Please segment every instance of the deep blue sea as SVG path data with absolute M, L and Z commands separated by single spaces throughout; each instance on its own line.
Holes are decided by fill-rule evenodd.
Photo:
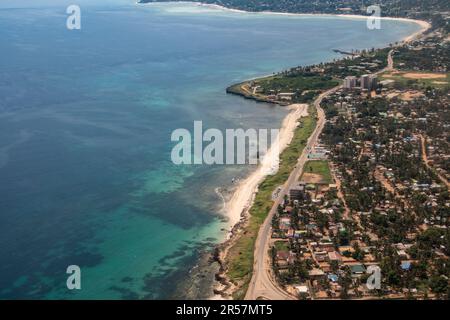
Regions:
M 32 0 L 1 0 L 0 5 L 0 299 L 34 298 L 39 299 L 110 299 L 166 298 L 183 296 L 178 284 L 190 281 L 190 272 L 201 254 L 223 239 L 229 226 L 222 216 L 223 201 L 216 192 L 217 188 L 230 191 L 232 178 L 245 176 L 252 168 L 245 166 L 174 166 L 170 159 L 172 130 L 179 128 L 192 129 L 194 120 L 202 120 L 204 127 L 225 128 L 278 128 L 287 111 L 281 107 L 256 103 L 226 94 L 224 89 L 232 83 L 294 66 L 327 61 L 341 57 L 331 49 L 343 49 L 381 47 L 398 40 L 419 29 L 415 23 L 382 20 L 382 30 L 368 30 L 365 20 L 332 17 L 290 16 L 236 13 L 189 4 L 136 5 L 133 0 Z M 70 265 L 80 265 L 82 272 L 82 290 L 69 291 L 66 286 L 66 268 Z M 81 30 L 67 30 L 66 25 L 66 7 L 74 2 L 81 7 Z

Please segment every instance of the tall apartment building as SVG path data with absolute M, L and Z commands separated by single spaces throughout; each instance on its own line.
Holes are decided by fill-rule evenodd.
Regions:
M 357 78 L 354 76 L 347 76 L 344 80 L 344 88 L 347 89 L 351 89 L 355 87 L 356 87 L 357 83 Z
M 377 84 L 377 77 L 376 75 L 366 74 L 367 75 L 362 75 L 360 79 L 360 85 L 362 89 L 373 90 L 376 88 Z

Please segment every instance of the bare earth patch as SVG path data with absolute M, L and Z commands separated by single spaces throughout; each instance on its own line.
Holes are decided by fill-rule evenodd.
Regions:
M 301 180 L 304 182 L 308 184 L 313 183 L 311 184 L 319 183 L 323 181 L 322 175 L 318 174 L 310 173 L 305 172 L 302 176 Z
M 388 73 L 384 73 L 382 76 L 385 78 L 392 78 L 396 76 L 401 75 L 401 72 L 397 71 L 392 71 Z
M 403 93 L 401 97 L 402 100 L 407 101 L 411 101 L 415 99 L 415 98 L 419 98 L 424 96 L 424 94 L 420 92 L 414 91 L 406 91 L 408 92 Z
M 389 99 L 392 99 L 398 96 L 400 94 L 396 92 L 392 93 L 387 94 L 387 96 L 385 96 Z
M 405 78 L 414 79 L 439 79 L 446 78 L 446 75 L 444 74 L 430 73 L 405 73 L 407 74 L 403 74 L 404 79 Z

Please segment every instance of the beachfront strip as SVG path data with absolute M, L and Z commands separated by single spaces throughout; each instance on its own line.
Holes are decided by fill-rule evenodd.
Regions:
M 447 34 L 438 29 L 421 39 L 392 50 L 392 59 L 386 68 L 376 76 L 347 77 L 342 88 L 326 97 L 321 104 L 326 114 L 327 122 L 317 145 L 308 154 L 309 161 L 305 164 L 302 176 L 283 200 L 272 220 L 270 257 L 274 276 L 280 288 L 301 299 L 375 299 L 383 298 L 448 299 L 450 270 L 448 259 L 450 251 L 449 215 L 450 211 L 449 182 L 449 133 L 450 120 L 448 115 L 450 79 L 448 71 L 450 42 Z M 381 287 L 372 289 L 366 285 L 372 273 L 367 271 L 372 265 L 381 269 Z

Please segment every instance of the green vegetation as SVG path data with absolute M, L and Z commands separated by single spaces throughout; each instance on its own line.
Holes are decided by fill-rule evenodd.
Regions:
M 339 85 L 339 81 L 329 76 L 322 76 L 311 74 L 303 74 L 299 75 L 289 75 L 285 76 L 281 75 L 265 78 L 255 82 L 255 84 L 260 86 L 263 94 L 270 95 L 273 91 L 278 92 L 294 92 L 294 101 L 299 102 L 310 102 L 316 96 L 316 92 L 308 93 L 312 91 L 325 90 L 332 88 Z
M 369 50 L 365 50 L 361 52 L 356 52 L 360 55 L 351 59 L 342 59 L 328 63 L 323 65 L 325 69 L 325 74 L 332 75 L 337 78 L 343 78 L 347 76 L 356 76 L 358 77 L 364 74 L 368 74 L 376 72 L 386 67 L 388 54 L 391 48 L 385 48 L 376 50 L 372 48 Z
M 321 176 L 322 178 L 321 182 L 323 183 L 327 183 L 329 184 L 333 182 L 333 178 L 332 178 L 329 166 L 328 161 L 324 160 L 317 160 L 313 161 L 310 161 L 306 162 L 302 176 L 300 179 L 301 181 L 306 173 L 316 174 Z
M 285 241 L 276 241 L 274 244 L 276 250 L 279 251 L 289 251 L 290 249 L 290 247 L 289 242 Z
M 238 95 L 261 102 L 277 103 L 281 105 L 288 105 L 292 103 L 307 103 L 313 101 L 321 92 L 339 85 L 340 81 L 329 76 L 307 73 L 291 73 L 285 72 L 276 75 L 233 85 L 227 88 L 227 92 Z M 283 93 L 292 93 L 291 100 L 284 100 L 276 95 Z
M 261 94 L 257 94 L 253 93 L 249 85 L 249 82 L 244 82 L 242 83 L 234 84 L 226 89 L 226 92 L 229 93 L 241 96 L 247 99 L 250 99 L 255 100 L 259 102 L 264 102 L 271 103 L 275 102 L 273 100 L 269 100 L 268 97 Z M 286 105 L 288 105 L 287 102 Z
M 241 237 L 237 241 L 229 251 L 227 259 L 229 263 L 227 273 L 231 281 L 240 284 L 240 289 L 235 292 L 234 298 L 239 299 L 243 298 L 247 289 L 252 273 L 254 257 L 254 248 L 257 235 L 260 227 L 265 220 L 273 204 L 272 197 L 273 190 L 287 180 L 307 142 L 308 137 L 312 134 L 316 126 L 316 113 L 315 108 L 309 107 L 309 116 L 301 119 L 301 125 L 296 129 L 294 137 L 290 145 L 284 150 L 280 156 L 280 167 L 278 172 L 274 175 L 266 177 L 259 187 L 254 203 L 250 211 L 249 223 Z
M 446 66 L 450 65 L 450 46 L 444 42 L 436 45 L 438 39 L 432 35 L 426 39 L 424 45 L 412 50 L 405 46 L 397 49 L 394 54 L 395 68 L 402 71 L 411 70 L 429 70 L 433 72 L 444 72 L 447 70 Z

